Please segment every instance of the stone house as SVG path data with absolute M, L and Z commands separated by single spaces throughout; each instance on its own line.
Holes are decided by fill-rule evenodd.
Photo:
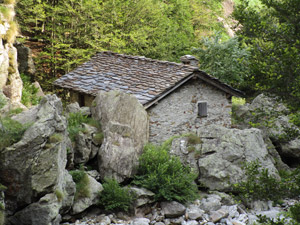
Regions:
M 182 63 L 155 60 L 139 56 L 132 56 L 110 52 L 100 52 L 76 69 L 56 80 L 53 85 L 69 90 L 72 103 L 76 101 L 82 106 L 90 106 L 92 102 L 99 90 L 108 91 L 118 89 L 127 93 L 135 95 L 139 101 L 147 111 L 150 118 L 150 142 L 160 142 L 174 135 L 190 132 L 210 124 L 218 124 L 227 127 L 231 127 L 231 96 L 242 96 L 243 93 L 221 82 L 217 79 L 200 70 L 197 66 L 198 62 L 194 56 L 185 56 L 181 57 Z

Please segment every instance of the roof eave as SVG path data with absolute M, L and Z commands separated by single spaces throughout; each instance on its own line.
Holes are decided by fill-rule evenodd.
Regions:
M 223 91 L 232 96 L 239 97 L 245 97 L 245 93 L 226 84 L 221 82 L 221 81 L 216 78 L 213 77 L 209 75 L 203 71 L 197 70 L 199 71 L 195 71 L 197 77 L 205 82 L 210 84 Z
M 171 88 L 167 90 L 161 94 L 156 98 L 150 102 L 148 102 L 144 104 L 144 108 L 147 109 L 154 105 L 155 104 L 159 101 L 164 98 L 178 88 L 184 84 L 192 78 L 194 77 L 194 72 L 192 72 L 192 73 L 180 81 L 174 86 Z

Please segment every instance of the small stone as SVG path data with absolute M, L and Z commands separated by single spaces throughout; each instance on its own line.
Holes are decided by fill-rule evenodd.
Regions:
M 149 225 L 150 221 L 149 219 L 145 218 L 137 218 L 133 220 L 131 224 L 134 225 Z
M 217 211 L 211 211 L 210 217 L 212 222 L 214 222 L 214 223 L 219 221 L 223 218 L 227 217 L 228 215 L 228 211 L 227 211 L 224 209 L 220 209 Z
M 188 219 L 194 220 L 198 219 L 202 217 L 204 213 L 204 211 L 198 207 L 194 205 L 190 206 L 188 209 L 187 207 L 186 214 Z
M 186 222 L 186 225 L 198 225 L 199 224 L 198 221 L 194 220 L 190 220 Z
M 232 224 L 235 225 L 246 225 L 246 223 L 236 220 L 232 220 Z

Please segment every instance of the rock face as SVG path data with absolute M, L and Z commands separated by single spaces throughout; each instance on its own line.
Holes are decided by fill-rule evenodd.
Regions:
M 53 221 L 59 221 L 59 211 L 66 211 L 70 209 L 73 201 L 75 189 L 75 185 L 72 178 L 66 170 L 66 144 L 68 140 L 66 128 L 67 125 L 65 117 L 61 115 L 63 110 L 61 101 L 54 95 L 48 95 L 42 99 L 40 105 L 20 114 L 16 119 L 23 123 L 28 122 L 32 124 L 25 132 L 20 141 L 0 151 L 0 180 L 7 188 L 6 195 L 7 211 L 9 215 L 15 214 L 9 220 L 17 223 L 12 224 L 46 224 L 57 224 Z M 38 221 L 34 217 L 40 213 L 43 215 L 49 214 L 47 220 L 43 216 L 44 222 Z M 28 213 L 33 210 L 36 213 Z M 21 207 L 23 209 L 16 213 Z
M 282 157 L 285 162 L 285 158 L 293 158 L 299 162 L 300 158 L 300 129 L 290 122 L 289 113 L 288 108 L 277 99 L 269 97 L 265 95 L 261 94 L 256 97 L 251 104 L 247 104 L 239 107 L 235 112 L 235 114 L 239 122 L 239 126 L 242 128 L 257 127 L 263 131 L 264 138 L 267 143 L 269 137 Z M 269 145 L 269 150 L 273 147 Z
M 21 43 L 18 42 L 13 45 L 16 47 L 18 54 L 18 69 L 20 73 L 29 74 L 34 74 L 35 72 L 35 68 L 32 56 L 32 52 L 31 49 L 25 46 Z
M 175 150 L 172 149 L 182 149 L 181 152 L 177 150 L 177 154 L 183 162 L 190 164 L 195 168 L 195 159 L 197 163 L 199 175 L 199 182 L 211 190 L 228 191 L 230 188 L 230 184 L 237 183 L 245 178 L 242 168 L 243 163 L 257 160 L 261 164 L 263 168 L 268 168 L 270 173 L 276 175 L 278 172 L 273 163 L 271 156 L 269 155 L 262 137 L 261 131 L 255 128 L 243 130 L 233 129 L 217 126 L 209 126 L 204 129 L 198 129 L 198 135 L 201 139 L 202 143 L 195 148 L 189 151 L 183 149 L 189 149 L 184 138 L 179 141 L 173 141 L 171 153 Z M 197 157 L 192 159 L 186 155 L 191 154 L 193 157 L 196 151 L 197 153 Z M 175 143 L 180 143 L 179 147 Z
M 99 148 L 96 143 L 93 142 L 93 135 L 97 133 L 98 129 L 95 127 L 91 126 L 87 124 L 82 124 L 86 132 L 79 132 L 76 137 L 75 139 L 74 156 L 74 164 L 77 165 L 84 164 L 96 156 L 97 153 Z
M 103 189 L 102 185 L 96 181 L 93 177 L 89 176 L 88 175 L 89 183 L 88 181 L 88 186 L 89 196 L 87 197 L 76 199 L 72 207 L 72 212 L 73 214 L 77 214 L 84 211 L 86 209 L 92 205 L 96 204 L 98 201 L 99 194 Z
M 131 177 L 135 173 L 135 169 L 138 163 L 138 159 L 144 147 L 148 140 L 148 131 L 149 123 L 147 114 L 143 107 L 135 97 L 118 91 L 105 92 L 100 91 L 93 103 L 92 114 L 94 118 L 100 121 L 105 137 L 102 145 L 98 153 L 98 165 L 100 174 L 102 178 L 107 177 L 112 177 L 120 182 L 127 178 Z
M 14 41 L 17 34 L 17 31 L 12 28 L 9 23 L 14 19 L 14 11 L 14 4 L 6 4 L 2 6 L 7 10 L 9 16 L 2 14 L 1 19 L 2 22 L 0 28 L 0 69 L 0 90 L 3 90 L 4 94 L 9 98 L 12 103 L 17 103 L 21 101 L 22 92 L 23 84 L 18 70 L 17 55 L 17 50 L 12 44 Z M 7 42 L 3 46 L 3 38 Z M 5 35 L 9 32 L 9 35 Z

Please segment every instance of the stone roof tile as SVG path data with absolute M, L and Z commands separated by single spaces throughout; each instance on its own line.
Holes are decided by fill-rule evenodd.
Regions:
M 99 90 L 107 91 L 115 89 L 120 89 L 128 93 L 135 95 L 142 104 L 148 104 L 178 84 L 184 79 L 195 72 L 199 72 L 198 68 L 188 65 L 172 62 L 155 60 L 141 56 L 132 56 L 105 51 L 107 52 L 99 52 L 89 60 L 71 72 L 63 76 L 55 81 L 53 85 L 96 96 Z M 216 82 L 232 90 L 236 90 L 218 81 Z M 206 74 L 204 77 L 212 80 L 216 79 Z

